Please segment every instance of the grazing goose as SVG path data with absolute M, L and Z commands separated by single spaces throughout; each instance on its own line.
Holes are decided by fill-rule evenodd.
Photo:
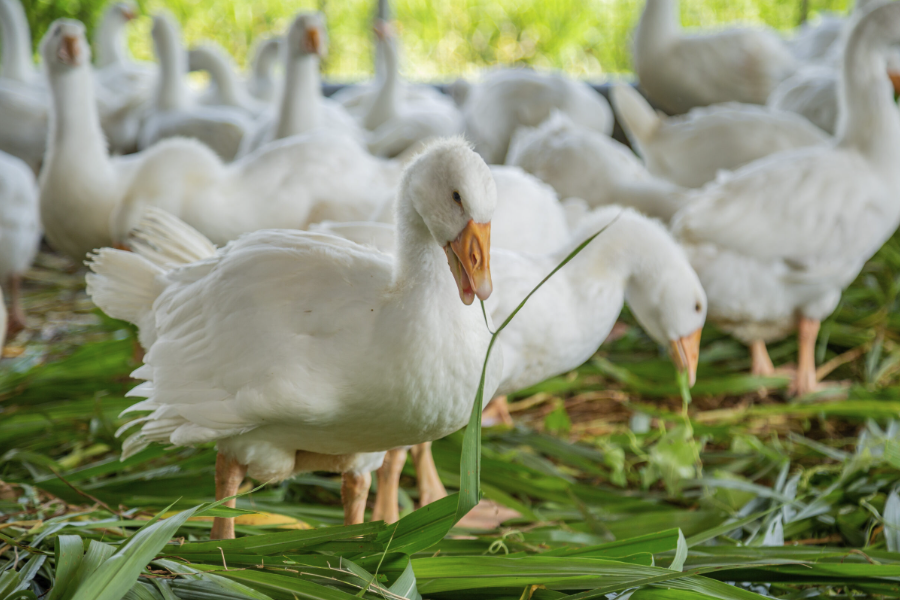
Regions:
M 678 370 L 686 371 L 691 385 L 695 380 L 701 332 L 706 316 L 706 295 L 683 250 L 661 224 L 630 210 L 611 205 L 587 214 L 566 244 L 548 253 L 519 253 L 498 248 L 492 241 L 491 270 L 495 291 L 485 303 L 494 323 L 502 323 L 529 292 L 579 244 L 606 225 L 610 226 L 534 295 L 497 339 L 503 358 L 503 375 L 496 394 L 509 394 L 571 370 L 587 361 L 608 336 L 626 301 L 648 335 L 669 350 Z M 445 495 L 430 454 L 430 444 L 414 450 L 423 506 Z M 387 467 L 379 472 L 378 494 L 373 518 L 383 518 L 389 522 L 397 520 L 396 489 L 400 471 Z M 376 231 L 367 233 L 363 223 L 353 229 L 337 227 L 331 233 L 348 236 L 363 243 L 383 234 L 377 224 L 369 224 Z M 385 465 L 404 464 L 406 449 L 389 451 Z
M 234 495 L 245 473 L 261 481 L 284 479 L 304 470 L 342 471 L 345 523 L 362 522 L 373 453 L 436 439 L 466 425 L 491 336 L 480 306 L 471 304 L 490 295 L 490 223 L 496 198 L 493 180 L 484 162 L 459 139 L 434 143 L 406 169 L 396 200 L 398 237 L 395 259 L 334 236 L 301 231 L 267 230 L 245 235 L 207 259 L 176 267 L 159 265 L 157 245 L 151 244 L 150 252 L 102 249 L 91 260 L 88 293 L 109 315 L 122 318 L 152 331 L 144 365 L 133 375 L 145 381 L 130 394 L 147 398 L 128 411 L 151 413 L 132 422 L 141 428 L 124 442 L 125 457 L 156 441 L 180 446 L 217 441 L 216 498 Z M 503 366 L 499 351 L 489 363 L 485 390 L 495 392 Z M 219 518 L 213 525 L 212 538 L 234 537 L 232 522 Z
M 231 107 L 197 105 L 191 96 L 186 83 L 187 69 L 187 55 L 182 46 L 180 29 L 174 17 L 166 13 L 154 15 L 152 31 L 154 46 L 160 66 L 160 74 L 152 112 L 145 118 L 138 142 L 138 148 L 144 149 L 163 139 L 171 137 L 187 137 L 199 140 L 212 149 L 224 160 L 231 160 L 236 156 L 243 138 L 253 128 L 253 121 L 244 111 Z
M 431 94 L 405 94 L 399 72 L 396 35 L 388 23 L 379 21 L 374 28 L 381 43 L 384 66 L 384 75 L 374 95 L 370 98 L 361 122 L 368 131 L 368 148 L 375 156 L 392 157 L 399 155 L 414 145 L 434 137 L 444 137 L 459 134 L 464 126 L 462 115 L 451 99 L 436 91 Z
M 765 342 L 780 339 L 797 328 L 799 341 L 798 366 L 793 388 L 799 395 L 816 390 L 815 343 L 820 321 L 836 308 L 843 288 L 853 281 L 865 263 L 894 232 L 900 220 L 900 119 L 889 80 L 884 75 L 889 44 L 900 42 L 900 3 L 891 2 L 876 8 L 859 19 L 847 38 L 840 86 L 842 113 L 834 142 L 770 155 L 693 192 L 673 219 L 672 230 L 685 247 L 709 297 L 709 319 L 751 347 L 754 373 L 772 372 L 772 365 L 765 350 Z
M 0 151 L 0 284 L 6 292 L 11 304 L 7 317 L 4 313 L 3 330 L 13 335 L 25 327 L 25 314 L 21 305 L 20 288 L 21 277 L 30 267 L 36 254 L 41 237 L 37 187 L 33 173 L 25 162 Z
M 229 106 L 243 110 L 253 117 L 257 117 L 265 111 L 268 104 L 259 100 L 250 94 L 238 79 L 235 66 L 231 57 L 219 44 L 212 42 L 205 42 L 194 47 L 189 51 L 188 60 L 188 66 L 190 71 L 205 71 L 209 74 L 210 82 L 207 88 L 198 99 L 200 104 L 215 106 Z
M 652 109 L 648 102 L 631 86 L 620 84 L 612 88 L 612 101 L 623 128 L 636 151 L 640 154 L 650 173 L 685 187 L 699 187 L 714 179 L 720 170 L 731 171 L 755 160 L 776 152 L 823 143 L 831 138 L 804 118 L 793 113 L 749 104 L 727 103 L 691 109 L 688 113 L 674 117 L 667 117 Z
M 735 28 L 707 34 L 684 35 L 680 29 L 678 0 L 647 0 L 634 36 L 634 64 L 641 88 L 655 103 L 671 114 L 681 114 L 695 107 L 730 101 L 763 104 L 777 84 L 795 71 L 798 64 L 783 40 L 773 31 L 765 29 Z
M 342 106 L 331 100 L 323 97 L 319 71 L 320 61 L 327 53 L 327 34 L 323 14 L 303 12 L 297 15 L 290 27 L 283 43 L 285 74 L 277 110 L 260 118 L 251 134 L 247 137 L 241 149 L 242 156 L 269 142 L 319 129 L 353 137 L 363 143 L 365 136 L 362 129 Z
M 466 134 L 475 144 L 476 150 L 491 164 L 504 163 L 513 132 L 520 126 L 537 126 L 549 117 L 554 108 L 566 114 L 576 125 L 594 130 L 607 135 L 611 134 L 614 122 L 612 111 L 606 99 L 585 83 L 570 79 L 559 73 L 544 73 L 523 69 L 498 69 L 487 74 L 484 80 L 471 86 L 462 109 L 465 120 Z
M 678 206 L 675 196 L 680 187 L 652 176 L 629 148 L 601 133 L 576 126 L 564 113 L 554 112 L 549 119 L 536 128 L 518 128 L 510 145 L 507 163 L 518 166 L 549 184 L 564 198 L 578 197 L 592 207 L 614 204 L 631 206 L 651 216 L 666 219 L 670 218 Z

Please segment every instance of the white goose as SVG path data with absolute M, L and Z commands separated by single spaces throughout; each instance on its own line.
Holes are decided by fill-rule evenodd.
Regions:
M 492 243 L 491 268 L 495 291 L 485 304 L 494 323 L 502 323 L 532 289 L 578 245 L 606 225 L 610 226 L 534 295 L 497 339 L 503 358 L 503 374 L 496 394 L 509 394 L 578 367 L 591 357 L 607 337 L 626 302 L 649 336 L 668 349 L 678 369 L 687 372 L 690 384 L 694 383 L 699 354 L 700 337 L 706 314 L 706 295 L 685 254 L 662 225 L 630 210 L 611 205 L 588 214 L 567 243 L 547 253 L 522 253 L 505 250 Z M 400 471 L 394 467 L 405 462 L 406 449 L 388 451 L 384 469 L 379 470 L 378 491 L 373 518 L 383 518 L 389 522 L 397 520 L 396 492 Z M 446 494 L 436 474 L 428 443 L 413 450 L 423 506 Z M 368 224 L 373 231 L 365 231 L 364 223 L 353 228 L 336 227 L 331 232 L 363 243 L 384 235 L 377 224 Z
M 3 330 L 13 335 L 25 327 L 25 314 L 21 305 L 20 288 L 21 277 L 30 267 L 37 252 L 41 237 L 37 187 L 33 173 L 26 163 L 10 155 L 0 152 L 0 284 L 6 292 L 11 304 L 8 316 L 8 328 L 6 315 L 3 316 Z M 0 334 L 0 347 L 4 336 Z
M 2 70 L 0 74 L 0 150 L 22 159 L 37 173 L 40 167 L 45 149 L 48 112 L 46 92 L 32 63 L 30 30 L 22 7 L 18 0 L 0 0 L 0 41 L 2 45 Z
M 611 98 L 622 126 L 636 151 L 640 154 L 650 173 L 685 187 L 699 187 L 714 179 L 720 170 L 730 171 L 773 153 L 827 142 L 831 137 L 802 117 L 793 113 L 749 104 L 727 103 L 691 109 L 688 113 L 674 117 L 667 117 L 659 113 L 631 86 L 620 84 L 613 88 Z
M 477 151 L 491 164 L 504 163 L 513 132 L 520 126 L 537 126 L 550 116 L 554 109 L 564 113 L 577 125 L 606 134 L 611 134 L 614 122 L 612 111 L 606 99 L 585 83 L 570 79 L 559 73 L 542 73 L 525 69 L 498 69 L 487 74 L 484 80 L 469 87 L 462 109 L 465 118 L 466 134 L 475 144 Z
M 777 84 L 794 72 L 798 65 L 784 41 L 773 31 L 765 29 L 737 28 L 706 34 L 682 35 L 677 0 L 647 0 L 634 36 L 634 64 L 641 88 L 653 101 L 669 113 L 683 113 L 694 107 L 729 101 L 763 104 Z
M 680 190 L 678 186 L 652 176 L 636 156 L 624 145 L 601 133 L 576 126 L 564 113 L 554 112 L 549 119 L 536 128 L 520 128 L 513 137 L 506 163 L 518 166 L 549 184 L 564 198 L 578 197 L 592 207 L 614 204 L 628 205 L 654 217 L 669 219 L 679 205 L 674 196 Z
M 126 456 L 155 441 L 179 446 L 217 441 L 216 496 L 234 495 L 245 473 L 262 481 L 283 479 L 307 470 L 342 471 L 345 523 L 362 522 L 369 479 L 371 453 L 436 439 L 464 426 L 470 413 L 490 337 L 481 309 L 473 300 L 490 296 L 489 237 L 496 192 L 487 166 L 462 141 L 452 140 L 434 144 L 406 170 L 397 198 L 398 245 L 396 259 L 330 235 L 269 229 L 244 236 L 203 261 L 168 269 L 144 257 L 159 258 L 159 252 L 100 250 L 92 261 L 88 284 L 90 297 L 109 314 L 153 330 L 151 347 L 135 376 L 146 381 L 130 393 L 147 398 L 128 410 L 151 413 L 132 422 L 141 426 L 122 447 Z M 497 352 L 489 364 L 486 388 L 492 394 L 501 376 L 502 358 Z M 233 537 L 233 524 L 221 518 L 213 525 L 212 538 Z
M 253 121 L 244 111 L 231 107 L 197 105 L 191 96 L 185 81 L 187 73 L 187 55 L 182 46 L 180 29 L 174 17 L 166 13 L 160 13 L 153 17 L 152 37 L 160 68 L 160 73 L 153 110 L 144 121 L 137 147 L 144 149 L 163 139 L 171 137 L 187 137 L 198 139 L 212 149 L 224 160 L 231 160 L 236 156 L 243 138 L 253 128 Z
M 364 143 L 365 136 L 362 129 L 342 106 L 331 100 L 323 97 L 319 72 L 320 60 L 327 52 L 327 34 L 322 13 L 303 13 L 297 14 L 283 42 L 285 74 L 278 107 L 274 113 L 261 117 L 241 148 L 242 156 L 269 142 L 319 129 L 350 136 Z
M 257 117 L 267 109 L 268 104 L 259 100 L 253 96 L 239 80 L 234 63 L 230 55 L 218 44 L 214 42 L 205 42 L 191 48 L 188 54 L 188 68 L 192 71 L 205 71 L 209 74 L 210 82 L 207 88 L 198 99 L 199 103 L 214 106 L 231 106 L 245 111 L 253 117 Z
M 368 142 L 369 150 L 377 156 L 390 157 L 397 156 L 416 144 L 434 137 L 444 137 L 458 134 L 463 130 L 464 124 L 462 115 L 450 98 L 434 90 L 432 94 L 406 94 L 399 72 L 397 39 L 392 27 L 386 22 L 377 22 L 375 28 L 376 35 L 379 39 L 384 63 L 384 74 L 374 94 L 369 100 L 361 120 L 363 126 L 369 131 Z
M 56 249 L 80 261 L 88 251 L 122 240 L 148 206 L 161 205 L 191 222 L 218 243 L 225 243 L 245 232 L 268 227 L 303 227 L 322 219 L 357 220 L 369 217 L 384 195 L 394 189 L 399 178 L 399 165 L 374 158 L 351 139 L 342 136 L 313 134 L 279 142 L 244 159 L 225 166 L 214 152 L 196 140 L 168 139 L 144 151 L 127 157 L 109 158 L 93 101 L 88 47 L 81 24 L 70 21 L 55 22 L 42 43 L 42 53 L 49 72 L 55 113 L 46 167 L 41 173 L 41 211 L 48 241 Z M 64 48 L 78 49 L 73 53 L 59 51 Z M 354 177 L 342 176 L 353 171 Z
M 820 321 L 834 311 L 843 290 L 857 275 L 864 264 L 893 233 L 900 222 L 900 118 L 885 71 L 885 56 L 890 44 L 900 42 L 900 3 L 890 2 L 864 15 L 849 34 L 845 51 L 840 92 L 844 109 L 834 143 L 770 155 L 692 193 L 685 208 L 673 217 L 673 231 L 685 246 L 709 296 L 709 319 L 751 347 L 754 373 L 772 372 L 772 365 L 765 351 L 765 342 L 781 338 L 797 328 L 799 340 L 798 367 L 793 389 L 802 394 L 816 389 L 814 347 Z
M 257 42 L 254 48 L 249 77 L 246 82 L 247 91 L 254 97 L 265 103 L 272 103 L 276 100 L 277 85 L 274 71 L 282 52 L 281 47 L 282 41 L 280 37 L 266 37 Z

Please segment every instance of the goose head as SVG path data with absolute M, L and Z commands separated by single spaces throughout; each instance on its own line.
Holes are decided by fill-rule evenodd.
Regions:
M 491 221 L 497 202 L 496 186 L 490 171 L 483 159 L 462 139 L 453 138 L 435 142 L 414 160 L 405 172 L 401 185 L 401 196 L 418 213 L 431 235 L 444 250 L 462 302 L 467 305 L 472 304 L 476 296 L 482 300 L 488 299 L 492 291 L 490 267 L 490 237 Z
M 52 73 L 61 73 L 70 71 L 89 64 L 91 60 L 91 52 L 85 36 L 85 27 L 81 22 L 69 19 L 59 19 L 51 24 L 41 43 L 41 55 L 48 70 Z
M 110 7 L 110 16 L 115 17 L 118 23 L 123 26 L 134 19 L 138 16 L 137 10 L 135 5 L 129 2 L 119 2 Z
M 636 319 L 649 336 L 658 343 L 667 347 L 677 370 L 687 373 L 690 385 L 695 384 L 701 334 L 707 311 L 707 297 L 698 277 L 681 247 L 666 232 L 657 239 L 646 239 L 644 246 L 645 257 L 641 262 L 639 275 L 631 278 L 626 289 L 626 299 Z
M 286 36 L 286 45 L 290 55 L 299 57 L 308 56 L 317 56 L 323 59 L 327 56 L 328 40 L 324 16 L 317 12 L 304 12 L 296 16 Z

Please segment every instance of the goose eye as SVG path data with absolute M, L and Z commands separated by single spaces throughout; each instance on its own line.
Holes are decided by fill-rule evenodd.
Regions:
M 454 191 L 452 195 L 453 199 L 457 204 L 461 204 L 461 197 L 458 191 Z
M 695 309 L 697 313 L 703 312 L 702 311 L 702 306 L 700 302 L 697 302 L 695 306 Z

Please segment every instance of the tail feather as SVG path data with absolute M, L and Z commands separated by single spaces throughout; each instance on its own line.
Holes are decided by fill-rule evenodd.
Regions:
M 158 266 L 167 270 L 177 266 L 203 260 L 216 254 L 216 248 L 205 236 L 170 213 L 155 207 L 149 207 L 145 212 L 139 224 L 130 234 L 129 245 L 133 251 Z
M 636 89 L 626 84 L 618 84 L 613 87 L 611 94 L 612 103 L 627 135 L 633 143 L 640 144 L 648 141 L 662 123 L 662 118 Z

